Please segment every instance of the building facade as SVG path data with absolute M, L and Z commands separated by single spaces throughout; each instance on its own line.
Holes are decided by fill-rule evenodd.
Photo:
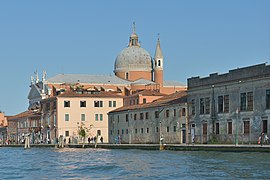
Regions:
M 104 92 L 97 92 L 94 94 L 83 93 L 80 91 L 70 91 L 57 96 L 40 101 L 42 109 L 41 114 L 42 114 L 41 118 L 42 136 L 44 142 L 50 143 L 55 142 L 61 135 L 65 138 L 67 143 L 80 143 L 81 141 L 79 134 L 79 127 L 85 128 L 87 133 L 87 137 L 93 138 L 98 135 L 99 137 L 103 137 L 103 140 L 106 144 L 108 141 L 108 117 L 107 113 L 115 109 L 123 106 L 123 97 L 118 95 L 114 93 Z
M 161 136 L 164 140 L 163 143 L 186 143 L 187 132 L 186 125 L 187 121 L 186 114 L 186 92 L 178 92 L 171 95 L 168 95 L 158 99 L 150 103 L 128 106 L 122 107 L 113 111 L 109 112 L 109 143 L 130 143 L 134 144 L 139 143 L 159 143 Z
M 215 73 L 203 78 L 197 77 L 188 78 L 188 102 L 190 118 L 189 118 L 191 133 L 191 135 L 195 137 L 195 142 L 200 143 L 218 142 L 219 143 L 256 143 L 261 132 L 269 133 L 270 103 L 270 66 L 265 64 L 261 64 L 253 66 L 230 70 L 228 73 L 222 74 Z

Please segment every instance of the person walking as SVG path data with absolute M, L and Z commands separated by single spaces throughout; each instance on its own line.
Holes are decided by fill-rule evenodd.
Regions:
M 103 145 L 103 137 L 101 136 L 100 140 Z

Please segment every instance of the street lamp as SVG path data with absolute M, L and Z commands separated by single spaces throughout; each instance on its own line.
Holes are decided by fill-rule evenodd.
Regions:
M 239 116 L 238 118 L 239 112 L 239 108 L 237 108 L 236 113 L 236 131 L 235 142 L 235 146 L 238 146 L 238 124 Z

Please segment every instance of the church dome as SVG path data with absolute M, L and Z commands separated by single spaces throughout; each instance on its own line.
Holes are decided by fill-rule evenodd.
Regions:
M 152 69 L 152 61 L 151 56 L 146 50 L 142 48 L 138 45 L 132 45 L 132 44 L 128 47 L 124 49 L 123 49 L 117 57 L 115 61 L 115 72 L 128 71 L 151 71 Z

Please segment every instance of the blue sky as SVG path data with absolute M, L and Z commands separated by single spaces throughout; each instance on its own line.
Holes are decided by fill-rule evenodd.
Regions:
M 270 1 L 266 0 L 236 0 L 226 0 L 222 1 L 210 0 L 172 0 L 168 1 L 154 0 L 141 0 L 131 1 L 127 0 L 113 1 L 89 1 L 85 0 L 73 1 L 68 0 L 50 1 L 22 1 L 0 1 L 0 75 L 1 79 L 0 96 L 0 109 L 8 115 L 14 115 L 27 109 L 28 103 L 27 96 L 29 91 L 30 77 L 36 70 L 41 74 L 42 70 L 47 70 L 47 76 L 51 77 L 59 73 L 92 74 L 113 74 L 114 62 L 116 57 L 121 50 L 127 46 L 129 37 L 132 31 L 132 22 L 136 21 L 136 31 L 139 36 L 142 46 L 154 56 L 158 33 L 160 33 L 161 45 L 165 59 L 165 80 L 175 80 L 185 83 L 187 78 L 195 76 L 206 76 L 213 72 L 224 73 L 231 69 L 257 64 L 270 61 Z

